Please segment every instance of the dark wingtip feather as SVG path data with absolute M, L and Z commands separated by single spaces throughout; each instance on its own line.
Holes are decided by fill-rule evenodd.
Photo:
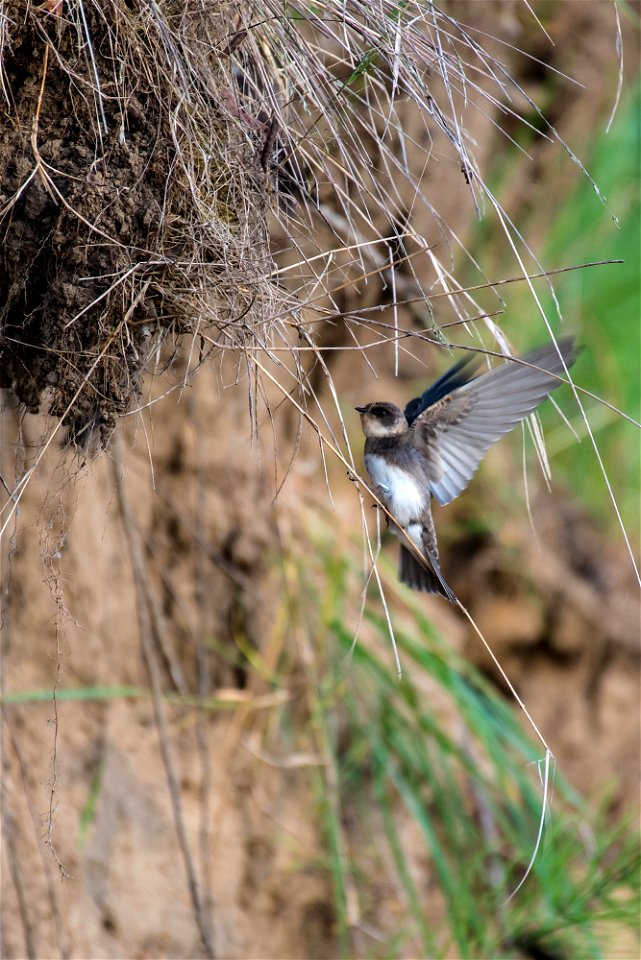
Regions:
M 517 358 L 518 359 L 536 364 L 536 357 L 549 357 L 552 359 L 558 359 L 559 353 L 568 367 L 574 364 L 577 358 L 584 349 L 582 345 L 578 345 L 573 336 L 567 336 L 558 339 L 555 343 L 551 342 L 529 351 Z
M 422 395 L 413 399 L 406 405 L 404 413 L 409 426 L 416 420 L 419 415 L 447 394 L 471 380 L 478 364 L 478 358 L 472 354 L 468 354 L 453 366 L 430 386 Z

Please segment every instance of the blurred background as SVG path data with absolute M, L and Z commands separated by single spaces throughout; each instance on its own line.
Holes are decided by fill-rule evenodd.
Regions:
M 226 254 L 210 255 L 204 293 L 177 267 L 143 318 L 123 311 L 132 332 L 108 339 L 125 374 L 91 379 L 106 349 L 99 340 L 61 347 L 51 330 L 38 350 L 65 357 L 70 380 L 87 355 L 92 364 L 61 399 L 66 373 L 37 381 L 35 355 L 10 354 L 5 367 L 0 450 L 3 488 L 2 613 L 2 955 L 8 957 L 483 957 L 638 957 L 639 646 L 638 579 L 640 318 L 639 271 L 639 5 L 631 2 L 457 3 L 433 5 L 344 4 L 330 5 L 221 4 L 209 34 L 199 4 L 169 5 L 162 31 L 151 8 L 128 4 L 125 20 L 150 62 L 174 55 L 184 31 L 211 56 L 212 124 L 237 130 L 243 189 L 224 180 L 227 160 L 182 121 L 165 156 L 194 154 L 193 171 L 209 165 L 211 208 L 230 234 Z M 361 482 L 362 435 L 354 405 L 381 398 L 406 403 L 459 357 L 455 346 L 522 352 L 552 335 L 573 333 L 585 348 L 572 371 L 583 411 L 567 385 L 539 411 L 548 459 L 541 464 L 531 430 L 517 431 L 490 452 L 470 488 L 449 507 L 435 510 L 444 574 L 490 646 L 553 754 L 548 754 L 468 619 L 442 599 L 413 594 L 397 582 L 396 553 Z M 8 278 L 17 241 L 39 245 L 50 202 L 64 213 L 71 202 L 58 176 L 74 110 L 60 134 L 51 132 L 66 98 L 54 51 L 75 70 L 73 96 L 100 119 L 94 79 L 109 59 L 110 18 L 119 5 L 9 5 L 5 64 L 7 131 L 22 128 L 22 152 L 3 140 L 4 268 Z M 112 280 L 89 303 L 69 298 L 69 311 L 107 326 Z M 83 14 L 94 42 L 83 58 L 64 46 Z M 42 165 L 16 172 L 14 156 L 32 158 L 34 115 L 39 122 Z M 150 132 L 129 117 L 129 155 L 141 153 Z M 168 219 L 165 250 L 183 250 L 176 210 Z M 107 245 L 56 225 L 74 249 Z M 17 94 L 20 56 L 40 69 Z M 112 424 L 104 410 L 116 377 L 121 394 Z M 140 341 L 135 331 L 164 325 L 172 336 Z M 233 245 L 240 235 L 255 254 L 251 270 Z M 127 234 L 129 211 L 119 227 L 119 246 L 143 244 Z M 7 341 L 20 328 L 6 295 Z M 37 401 L 30 403 L 20 369 L 37 382 Z M 96 395 L 88 415 L 79 392 L 86 381 Z M 114 164 L 113 125 L 101 148 Z M 35 300 L 22 307 L 34 337 Z M 264 224 L 264 249 L 249 227 Z M 212 321 L 209 300 L 224 302 Z M 140 214 L 141 231 L 157 229 Z

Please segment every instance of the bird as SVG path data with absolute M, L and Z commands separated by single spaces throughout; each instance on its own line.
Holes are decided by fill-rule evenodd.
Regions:
M 356 407 L 365 437 L 364 460 L 373 492 L 388 511 L 388 526 L 401 542 L 399 580 L 413 589 L 443 596 L 453 603 L 459 602 L 441 572 L 436 532 L 431 509 L 432 498 L 441 505 L 449 504 L 466 488 L 488 449 L 523 420 L 557 387 L 579 353 L 574 338 L 568 337 L 530 351 L 477 376 L 478 363 L 475 353 L 459 361 L 403 409 L 390 401 L 377 401 Z

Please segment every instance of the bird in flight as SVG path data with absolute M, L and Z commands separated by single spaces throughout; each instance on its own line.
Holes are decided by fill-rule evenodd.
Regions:
M 450 503 L 465 489 L 489 447 L 523 420 L 561 383 L 561 379 L 576 358 L 577 352 L 573 339 L 558 340 L 558 349 L 551 344 L 540 347 L 475 377 L 476 359 L 468 357 L 458 362 L 420 396 L 410 401 L 403 411 L 392 402 L 378 401 L 357 408 L 365 437 L 365 464 L 374 492 L 394 520 L 387 524 L 401 540 L 399 580 L 414 589 L 442 595 L 455 604 L 456 598 L 441 573 L 436 535 L 431 510 L 432 496 L 441 506 Z M 418 556 L 408 543 L 407 537 L 418 551 Z

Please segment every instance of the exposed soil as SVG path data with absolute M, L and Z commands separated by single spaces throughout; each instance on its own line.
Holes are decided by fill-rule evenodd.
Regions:
M 13 121 L 3 125 L 0 140 L 0 175 L 3 203 L 15 198 L 0 235 L 3 253 L 0 263 L 1 315 L 6 327 L 0 366 L 2 387 L 11 387 L 28 411 L 38 412 L 47 393 L 49 413 L 65 417 L 70 435 L 82 442 L 84 431 L 106 436 L 139 391 L 139 370 L 149 332 L 142 324 L 155 321 L 162 312 L 162 297 L 148 293 L 141 304 L 128 302 L 123 290 L 104 298 L 105 277 L 115 283 L 127 270 L 148 259 L 149 249 L 158 248 L 164 218 L 162 210 L 171 161 L 167 142 L 160 139 L 157 102 L 142 81 L 123 111 L 112 80 L 105 81 L 99 129 L 91 91 L 69 74 L 79 56 L 77 35 L 73 24 L 43 14 L 29 16 L 21 29 L 13 31 L 4 68 Z M 88 6 L 89 26 L 94 38 L 97 70 L 107 78 L 114 73 L 100 17 Z M 14 22 L 24 17 L 24 10 L 8 8 Z M 88 389 L 82 389 L 86 378 L 92 380 Z
M 141 378 L 150 351 L 168 334 L 191 329 L 194 321 L 189 293 L 206 274 L 213 302 L 225 302 L 224 282 L 233 281 L 234 257 L 242 256 L 240 241 L 229 240 L 223 255 L 216 231 L 203 224 L 178 149 L 174 121 L 181 118 L 180 91 L 164 82 L 162 57 L 158 57 L 150 12 L 113 4 L 104 12 L 94 4 L 57 7 L 8 4 L 3 69 L 6 120 L 0 132 L 0 246 L 0 320 L 5 330 L 0 346 L 0 386 L 12 389 L 26 410 L 64 417 L 68 439 L 86 448 L 104 446 L 116 422 L 139 395 Z M 249 140 L 232 114 L 208 110 L 209 135 L 221 152 L 233 144 L 229 173 L 248 194 L 257 190 L 251 229 L 258 247 L 264 191 Z M 202 202 L 217 205 L 223 232 L 239 218 L 233 189 L 219 180 L 216 193 Z M 224 4 L 208 17 L 207 25 L 220 16 L 220 30 L 227 29 Z M 197 62 L 185 49 L 174 54 L 178 66 L 181 57 L 196 70 Z M 189 264 L 191 246 L 196 242 L 198 267 Z M 254 269 L 245 262 L 242 275 L 247 286 Z M 214 265 L 226 260 L 226 278 Z

